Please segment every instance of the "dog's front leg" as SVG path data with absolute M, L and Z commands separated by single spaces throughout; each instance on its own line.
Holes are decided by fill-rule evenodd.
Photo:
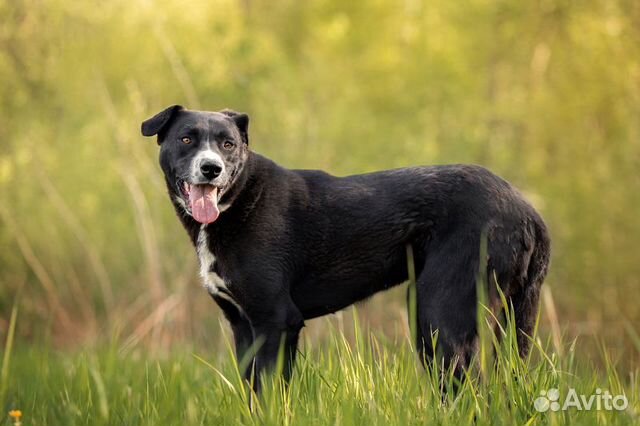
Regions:
M 250 322 L 245 313 L 234 304 L 227 299 L 218 295 L 212 295 L 212 297 L 223 311 L 225 318 L 229 321 L 233 334 L 235 346 L 236 356 L 239 368 L 245 379 L 250 380 L 254 361 L 254 356 L 249 351 L 254 341 L 253 329 Z
M 303 316 L 291 300 L 279 304 L 269 311 L 264 311 L 251 320 L 255 338 L 259 344 L 259 348 L 256 354 L 254 374 L 254 390 L 259 393 L 260 387 L 260 377 L 262 373 L 275 367 L 281 347 L 283 351 L 284 361 L 282 373 L 286 381 L 290 379 L 295 362 L 299 333 L 304 324 Z

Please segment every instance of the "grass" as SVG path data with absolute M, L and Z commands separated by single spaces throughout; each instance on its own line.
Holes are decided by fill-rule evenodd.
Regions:
M 356 322 L 353 342 L 335 328 L 330 331 L 328 343 L 322 347 L 304 341 L 292 383 L 288 387 L 276 375 L 266 378 L 263 394 L 258 398 L 251 394 L 240 378 L 230 343 L 213 357 L 208 354 L 179 351 L 158 359 L 145 359 L 142 352 L 122 353 L 116 344 L 73 354 L 34 347 L 14 347 L 10 363 L 2 367 L 7 370 L 8 390 L 4 405 L 5 413 L 12 409 L 23 410 L 23 425 L 372 425 L 549 424 L 638 424 L 640 379 L 637 371 L 623 377 L 605 351 L 597 364 L 580 359 L 577 342 L 566 343 L 563 357 L 551 352 L 549 344 L 535 339 L 530 356 L 524 361 L 517 357 L 513 333 L 507 329 L 500 342 L 492 334 L 490 340 L 493 367 L 482 373 L 475 362 L 459 392 L 442 394 L 437 365 L 425 373 L 408 339 L 392 340 L 365 332 Z M 557 387 L 564 396 L 574 387 L 577 394 L 596 395 L 598 390 L 627 395 L 629 406 L 623 411 L 569 409 L 565 411 L 538 413 L 533 403 L 541 391 Z M 446 374 L 445 387 L 451 386 L 451 377 Z M 12 424 L 8 415 L 2 424 Z

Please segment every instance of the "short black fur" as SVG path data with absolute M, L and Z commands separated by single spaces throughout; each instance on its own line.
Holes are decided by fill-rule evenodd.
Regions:
M 173 106 L 143 124 L 143 135 L 160 134 L 160 161 L 175 210 L 195 246 L 201 232 L 206 232 L 208 248 L 216 258 L 211 270 L 225 281 L 227 293 L 212 294 L 233 328 L 238 359 L 242 357 L 257 338 L 263 341 L 246 376 L 274 366 L 280 345 L 283 341 L 288 359 L 284 374 L 289 377 L 295 358 L 298 336 L 305 320 L 332 313 L 407 280 L 406 246 L 410 244 L 414 252 L 417 280 L 418 346 L 426 362 L 433 356 L 431 333 L 437 330 L 439 352 L 447 365 L 454 362 L 459 375 L 468 364 L 476 343 L 476 284 L 482 235 L 486 235 L 488 246 L 487 278 L 491 306 L 499 308 L 496 283 L 514 306 L 520 353 L 526 355 L 537 314 L 540 287 L 546 275 L 550 253 L 550 240 L 542 218 L 510 184 L 479 165 L 454 165 L 406 168 L 338 178 L 316 170 L 289 170 L 248 149 L 248 115 L 232 112 L 212 113 L 187 110 Z M 224 131 L 243 143 L 233 153 L 221 154 L 232 175 L 221 193 L 220 206 L 227 206 L 214 223 L 204 226 L 194 220 L 181 203 L 179 182 L 193 154 L 175 140 L 192 128 L 211 136 Z M 259 374 L 255 375 L 255 387 L 259 388 Z

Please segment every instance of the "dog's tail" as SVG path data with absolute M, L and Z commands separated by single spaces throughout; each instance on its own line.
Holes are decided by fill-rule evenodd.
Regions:
M 528 354 L 531 344 L 530 339 L 533 333 L 537 317 L 541 287 L 547 274 L 550 262 L 551 244 L 547 228 L 542 220 L 538 215 L 532 223 L 531 234 L 533 237 L 533 249 L 531 253 L 523 286 L 519 287 L 515 294 L 510 298 L 513 304 L 515 321 L 518 335 L 517 339 L 520 355 L 524 357 Z

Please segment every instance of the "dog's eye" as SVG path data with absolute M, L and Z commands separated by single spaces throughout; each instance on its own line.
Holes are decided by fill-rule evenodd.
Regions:
M 192 142 L 191 138 L 187 137 L 182 137 L 181 141 L 185 144 L 190 144 Z
M 223 142 L 223 148 L 228 149 L 232 149 L 234 147 L 234 143 L 232 141 L 228 140 L 227 140 Z

